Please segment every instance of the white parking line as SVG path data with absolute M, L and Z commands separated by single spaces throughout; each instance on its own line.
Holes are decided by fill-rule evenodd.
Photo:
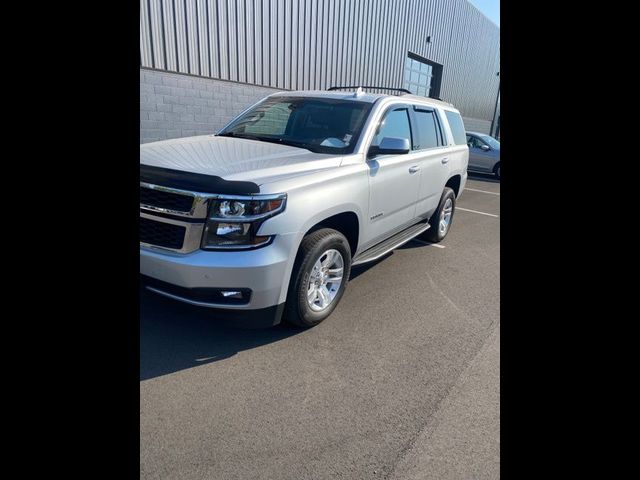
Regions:
M 469 212 L 476 213 L 492 217 L 499 218 L 499 215 L 492 214 L 484 212 L 477 211 L 475 210 L 467 209 L 460 207 L 456 207 L 457 210 L 460 210 Z
M 428 242 L 418 239 L 415 238 L 411 240 L 427 246 L 431 246 L 443 249 L 446 248 L 444 245 L 436 244 Z
M 501 194 L 499 193 L 482 190 L 470 188 L 467 187 L 463 190 L 466 190 L 483 193 L 496 195 L 498 196 Z

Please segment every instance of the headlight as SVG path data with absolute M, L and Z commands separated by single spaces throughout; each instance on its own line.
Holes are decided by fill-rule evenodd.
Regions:
M 208 219 L 203 237 L 202 248 L 206 249 L 243 248 L 253 248 L 265 245 L 271 241 L 272 237 L 268 236 L 258 236 L 257 232 L 264 221 L 268 218 L 284 211 L 286 200 L 286 193 L 277 195 L 249 196 L 222 196 L 211 200 Z
M 271 198 L 263 200 L 257 200 L 256 197 L 250 197 L 246 199 L 218 199 L 214 200 L 210 208 L 210 218 L 223 220 L 226 219 L 236 219 L 241 220 L 263 218 L 280 211 L 284 205 L 285 197 Z

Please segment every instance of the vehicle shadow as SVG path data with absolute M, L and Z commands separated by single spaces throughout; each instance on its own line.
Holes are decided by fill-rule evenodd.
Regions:
M 213 312 L 173 301 L 140 288 L 140 381 L 149 379 L 229 358 L 239 352 L 282 340 L 305 330 L 286 325 L 279 325 L 271 328 L 251 329 L 238 327 L 220 318 Z
M 428 248 L 430 244 L 428 243 L 423 243 L 423 241 L 417 241 L 416 239 L 412 239 L 412 240 L 403 245 L 396 250 L 400 250 L 411 249 L 423 248 L 427 249 Z
M 393 250 L 380 258 L 374 261 L 352 267 L 349 278 L 349 282 L 353 281 L 358 277 L 377 265 L 386 259 L 393 255 Z
M 365 273 L 387 259 L 393 255 L 396 250 L 400 250 L 420 248 L 428 248 L 429 244 L 424 243 L 421 241 L 416 241 L 416 239 L 412 239 L 403 245 L 386 254 L 382 257 L 374 261 L 360 265 L 352 267 L 349 279 L 349 281 L 352 281 L 361 275 Z
M 306 330 L 285 324 L 267 328 L 248 328 L 220 317 L 215 312 L 177 302 L 147 291 L 141 285 L 139 294 L 140 304 L 140 381 L 147 380 L 183 370 L 215 362 L 229 358 L 241 351 L 258 347 L 283 340 Z M 349 281 L 352 281 L 394 254 L 393 250 L 378 260 L 352 268 Z M 416 242 L 409 242 L 399 249 L 423 247 L 427 246 Z
M 468 178 L 471 179 L 478 181 L 482 181 L 490 183 L 495 183 L 500 184 L 500 180 L 497 179 L 494 174 L 489 173 L 485 174 L 486 173 L 481 173 L 468 171 Z

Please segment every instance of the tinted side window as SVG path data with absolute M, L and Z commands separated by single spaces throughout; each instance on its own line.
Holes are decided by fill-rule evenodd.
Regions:
M 408 110 L 405 107 L 388 112 L 386 116 L 371 144 L 373 146 L 378 146 L 384 137 L 406 138 L 411 142 L 411 133 Z
M 418 150 L 432 148 L 442 145 L 439 133 L 439 126 L 438 126 L 434 111 L 418 110 L 414 110 L 417 126 L 417 132 L 418 144 L 414 145 L 414 149 Z
M 472 148 L 479 148 L 485 143 L 476 137 L 472 136 L 467 136 L 468 141 L 467 142 L 468 146 Z
M 450 111 L 445 110 L 445 114 L 451 129 L 453 135 L 454 143 L 457 145 L 464 145 L 467 143 L 466 138 L 466 134 L 463 122 L 461 116 L 457 113 Z

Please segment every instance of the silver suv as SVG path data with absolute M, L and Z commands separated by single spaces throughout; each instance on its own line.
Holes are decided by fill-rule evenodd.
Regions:
M 239 319 L 255 318 L 273 326 L 283 319 L 300 326 L 311 327 L 328 317 L 343 296 L 352 267 L 376 260 L 417 236 L 429 242 L 440 242 L 449 232 L 457 200 L 465 187 L 469 151 L 463 121 L 454 106 L 437 100 L 411 95 L 367 94 L 359 88 L 355 91 L 302 91 L 274 93 L 246 110 L 216 134 L 140 145 L 140 273 L 147 290 L 196 306 L 213 308 Z

